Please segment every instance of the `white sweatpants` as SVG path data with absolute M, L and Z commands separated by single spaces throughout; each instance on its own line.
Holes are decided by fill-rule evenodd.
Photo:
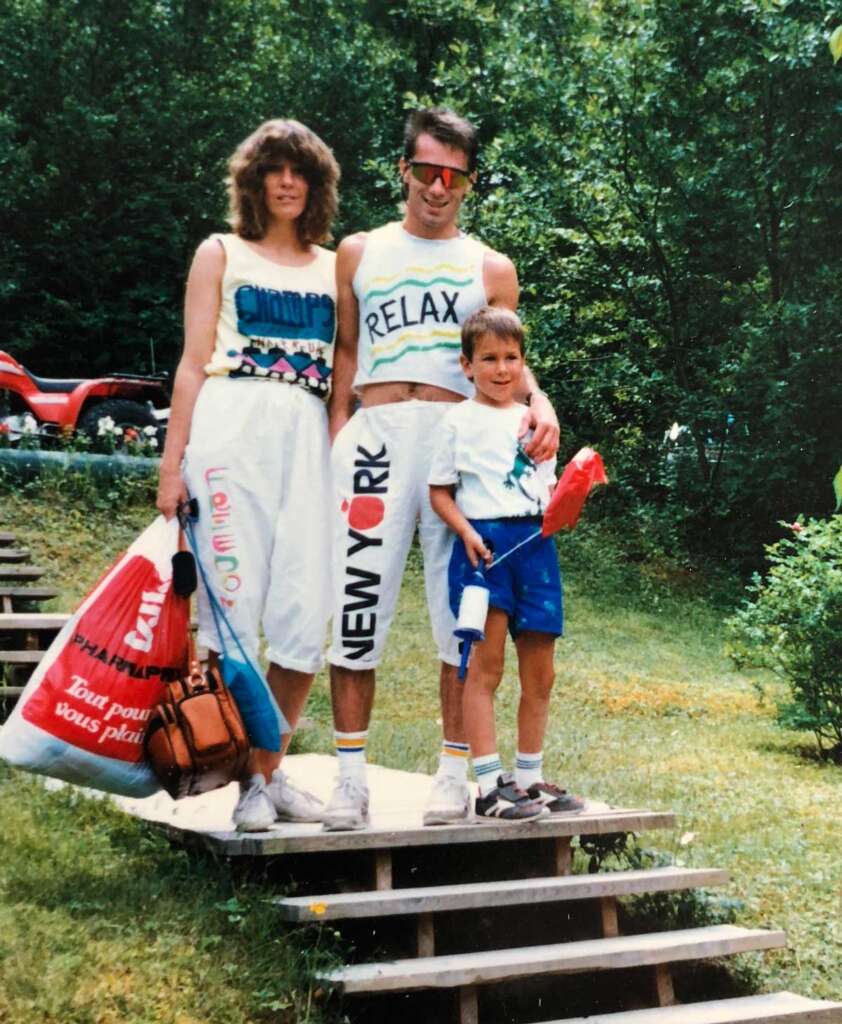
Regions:
M 183 470 L 190 493 L 199 501 L 197 536 L 200 557 L 208 579 L 246 650 L 254 657 L 258 649 L 261 620 L 271 661 L 285 668 L 310 673 L 322 665 L 330 595 L 329 451 L 326 412 L 323 401 L 295 386 L 273 381 L 234 380 L 212 377 L 204 383 L 196 402 Z M 217 651 L 221 650 L 207 599 L 199 587 L 199 642 Z
M 405 563 L 417 524 L 423 554 L 426 595 L 434 639 L 440 660 L 455 666 L 459 663 L 454 619 L 448 604 L 447 568 L 454 536 L 430 507 L 427 479 L 439 425 L 450 404 L 414 400 L 359 409 L 334 441 L 331 457 L 334 493 L 333 554 L 334 575 L 332 643 L 327 657 L 331 664 L 352 669 L 372 669 L 379 663 L 396 605 Z

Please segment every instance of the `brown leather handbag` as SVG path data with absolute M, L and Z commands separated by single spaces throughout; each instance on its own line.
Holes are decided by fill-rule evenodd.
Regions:
M 167 685 L 167 696 L 153 711 L 145 738 L 145 754 L 156 776 L 173 799 L 201 794 L 226 785 L 244 775 L 249 753 L 249 743 L 241 716 L 232 696 L 215 668 L 202 673 L 195 659 L 186 678 Z
M 215 667 L 202 673 L 196 655 L 192 632 L 188 629 L 188 672 L 185 678 L 168 684 L 165 698 L 154 710 L 150 718 L 144 742 L 146 758 L 164 789 L 175 799 L 201 794 L 222 787 L 245 775 L 250 747 L 245 727 L 234 699 Z M 188 599 L 197 584 L 193 555 L 183 550 L 183 534 L 180 541 L 181 551 L 173 558 L 173 588 Z

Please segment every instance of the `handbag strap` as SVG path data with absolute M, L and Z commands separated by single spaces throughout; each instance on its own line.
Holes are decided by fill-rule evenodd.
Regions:
M 243 647 L 238 635 L 234 630 L 211 586 L 199 555 L 193 524 L 195 517 L 187 514 L 184 518 L 184 526 L 187 539 L 196 560 L 202 582 L 208 597 L 216 630 L 222 649 L 220 653 L 223 659 L 227 656 L 228 649 L 225 643 L 224 633 L 220 623 L 224 625 L 243 659 L 254 671 L 258 671 L 255 667 L 252 660 Z

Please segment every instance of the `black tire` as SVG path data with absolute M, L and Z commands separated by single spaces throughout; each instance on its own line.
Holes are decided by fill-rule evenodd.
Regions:
M 153 426 L 158 430 L 158 422 L 149 408 L 142 403 L 127 399 L 117 398 L 109 398 L 87 407 L 80 416 L 77 423 L 77 430 L 87 434 L 94 442 L 97 437 L 99 419 L 109 416 L 119 428 L 133 427 L 140 432 L 147 426 Z

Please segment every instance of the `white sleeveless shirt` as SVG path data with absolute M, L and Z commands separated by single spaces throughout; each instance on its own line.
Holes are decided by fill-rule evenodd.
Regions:
M 475 390 L 460 368 L 461 324 L 470 314 L 487 302 L 483 279 L 484 244 L 466 235 L 445 239 L 426 239 L 410 234 L 396 221 L 370 232 L 352 285 L 359 304 L 358 367 L 354 380 L 355 390 L 372 383 L 403 381 L 435 385 L 471 397 Z
M 212 235 L 225 249 L 226 262 L 221 289 L 221 303 L 215 347 L 205 371 L 209 376 L 281 381 L 299 386 L 318 397 L 327 398 L 330 388 L 336 316 L 335 253 L 315 246 L 316 259 L 305 266 L 286 266 L 278 264 L 254 251 L 245 241 L 235 234 Z

